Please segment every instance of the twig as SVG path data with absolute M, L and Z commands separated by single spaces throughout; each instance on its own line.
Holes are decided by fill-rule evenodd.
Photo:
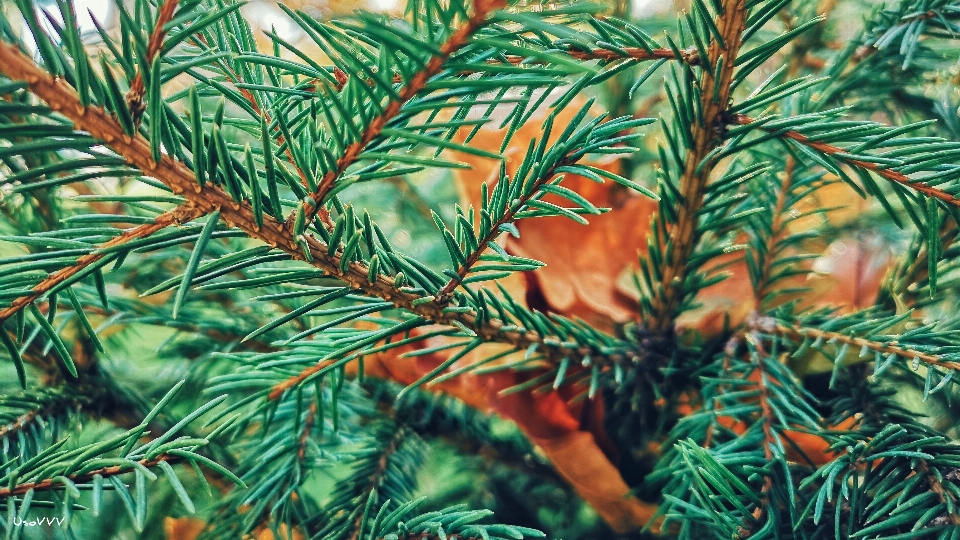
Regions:
M 489 233 L 483 238 L 478 241 L 478 247 L 467 256 L 465 261 L 457 271 L 457 278 L 451 278 L 435 296 L 435 303 L 442 306 L 447 304 L 456 288 L 479 260 L 489 245 L 497 239 L 502 233 L 500 227 L 513 221 L 514 217 L 533 196 L 537 195 L 539 188 L 551 180 L 555 175 L 556 169 L 571 164 L 570 159 L 561 159 L 537 179 L 530 189 L 528 193 L 511 202 L 510 206 L 504 214 L 490 226 Z
M 948 505 L 947 518 L 952 526 L 960 525 L 960 515 L 957 514 L 957 502 L 956 497 L 951 491 L 945 490 L 942 484 L 930 470 L 927 464 L 927 460 L 920 458 L 917 463 L 917 468 L 921 473 L 925 475 L 931 491 L 937 495 L 941 503 Z M 954 508 L 954 511 L 949 511 L 950 506 Z
M 960 362 L 942 360 L 939 356 L 901 347 L 896 340 L 884 343 L 863 338 L 848 336 L 841 333 L 821 330 L 815 328 L 792 326 L 778 323 L 775 328 L 776 332 L 783 335 L 792 335 L 804 338 L 810 338 L 842 343 L 871 350 L 885 354 L 894 354 L 903 358 L 914 359 L 929 365 L 956 371 L 960 371 Z
M 882 177 L 915 190 L 929 197 L 938 199 L 956 207 L 960 207 L 960 199 L 946 192 L 914 180 L 899 172 L 882 168 L 878 164 L 846 157 L 845 155 L 836 155 L 846 153 L 845 149 L 825 143 L 810 140 L 805 136 L 795 131 L 785 131 L 780 136 L 839 159 L 846 163 L 872 171 Z M 757 120 L 744 115 L 735 115 L 734 123 L 741 125 L 751 124 Z
M 718 143 L 717 130 L 729 104 L 733 74 L 747 17 L 746 0 L 728 0 L 723 2 L 723 12 L 718 16 L 716 24 L 723 39 L 723 45 L 716 39 L 711 41 L 708 51 L 709 66 L 703 70 L 701 84 L 701 122 L 692 126 L 693 145 L 687 149 L 684 171 L 680 180 L 680 200 L 676 220 L 669 232 L 666 253 L 660 274 L 662 278 L 662 287 L 653 292 L 652 311 L 648 327 L 654 334 L 667 335 L 672 332 L 677 309 L 681 303 L 688 271 L 688 263 L 697 243 L 699 214 L 704 202 L 705 191 L 712 167 L 700 165 Z M 716 66 L 720 56 L 723 63 L 718 75 L 711 66 Z
M 146 57 L 146 66 L 151 66 L 154 60 L 161 50 L 166 33 L 164 26 L 172 19 L 177 7 L 179 0 L 166 0 L 159 9 L 156 22 L 148 43 Z M 145 90 L 142 70 L 138 70 L 126 96 L 127 105 L 130 110 L 135 125 L 139 125 L 140 120 L 145 109 L 143 99 Z
M 120 235 L 101 245 L 94 252 L 80 257 L 74 265 L 63 268 L 53 273 L 33 287 L 30 294 L 17 298 L 7 307 L 0 310 L 0 325 L 10 317 L 41 296 L 82 271 L 90 265 L 102 259 L 109 254 L 106 250 L 120 246 L 130 241 L 147 237 L 167 227 L 188 222 L 205 214 L 192 204 L 185 204 L 165 212 L 156 217 L 152 223 L 144 224 L 125 231 Z
M 38 482 L 33 482 L 18 484 L 12 488 L 0 488 L 0 498 L 22 495 L 31 490 L 36 491 L 47 491 L 57 489 L 64 489 L 64 485 L 51 479 Z M 105 477 L 114 476 L 135 471 L 136 467 L 132 465 L 117 465 L 93 470 L 86 473 L 73 475 L 66 477 L 73 482 L 83 484 L 93 479 L 96 474 Z M 181 457 L 164 453 L 150 460 L 144 459 L 137 462 L 142 466 L 148 468 L 156 466 L 161 462 L 174 463 L 181 461 Z
M 783 180 L 773 210 L 773 218 L 770 230 L 771 232 L 765 243 L 765 248 L 763 252 L 764 259 L 759 276 L 759 281 L 754 292 L 754 311 L 760 311 L 764 299 L 767 295 L 767 290 L 770 284 L 775 249 L 780 238 L 785 229 L 785 225 L 782 218 L 789 192 L 792 186 L 794 171 L 796 164 L 792 156 L 787 156 Z
M 367 496 L 375 490 L 382 481 L 388 470 L 390 458 L 395 454 L 407 437 L 409 429 L 404 424 L 399 424 L 396 431 L 388 444 L 383 448 L 375 470 L 370 474 L 368 486 Z M 356 518 L 351 529 L 348 540 L 357 540 L 362 531 L 364 514 L 360 513 Z

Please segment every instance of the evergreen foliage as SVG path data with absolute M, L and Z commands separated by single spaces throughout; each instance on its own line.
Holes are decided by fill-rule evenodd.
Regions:
M 960 448 L 954 443 L 960 346 L 956 308 L 960 281 L 960 122 L 956 92 L 960 3 L 953 0 L 891 0 L 874 8 L 858 0 L 692 0 L 677 14 L 640 20 L 625 7 L 573 1 L 413 0 L 392 16 L 362 11 L 329 20 L 280 4 L 304 40 L 295 44 L 275 30 L 255 31 L 234 0 L 117 0 L 118 27 L 82 28 L 75 1 L 0 0 L 0 359 L 0 525 L 9 539 L 37 537 L 30 520 L 53 515 L 52 538 L 162 537 L 161 518 L 198 514 L 200 538 L 437 539 L 608 538 L 960 538 Z M 648 200 L 656 207 L 633 277 L 636 318 L 607 328 L 510 292 L 509 279 L 536 276 L 545 263 L 504 247 L 528 221 L 560 217 L 585 227 L 608 212 L 564 182 L 574 176 Z M 642 519 L 616 520 L 568 463 L 545 451 L 533 423 L 551 424 L 543 395 L 602 408 L 603 426 L 579 427 L 602 452 L 582 458 L 615 467 L 625 490 L 612 505 L 654 509 Z M 809 277 L 834 240 L 874 235 L 899 254 L 876 293 L 828 303 L 811 302 Z M 519 428 L 440 391 L 460 377 L 515 375 L 499 395 L 528 397 Z M 500 161 L 471 204 L 455 204 L 449 190 L 418 199 L 416 182 L 444 184 L 471 167 L 461 156 Z M 429 478 L 432 453 L 450 447 L 480 456 L 490 471 Z M 400 384 L 369 368 L 374 360 L 388 367 L 410 359 L 441 359 Z M 716 329 L 691 317 L 725 289 L 738 298 Z M 838 225 L 831 216 L 851 203 L 817 194 L 855 192 L 863 215 Z M 512 162 L 504 157 L 521 129 L 543 119 L 536 136 Z M 540 486 L 561 493 L 541 509 L 532 507 Z M 386 185 L 414 209 L 393 213 Z M 123 512 L 133 532 L 97 520 Z M 610 523 L 589 521 L 576 492 Z M 566 239 L 587 254 L 590 248 L 572 234 Z

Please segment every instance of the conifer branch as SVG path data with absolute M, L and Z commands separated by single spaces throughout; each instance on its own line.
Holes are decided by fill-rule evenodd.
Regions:
M 588 50 L 569 48 L 560 51 L 574 59 L 584 61 L 599 60 L 603 62 L 611 62 L 630 59 L 638 61 L 662 60 L 678 60 L 695 67 L 700 65 L 701 60 L 695 48 L 680 49 L 679 56 L 674 50 L 667 48 L 646 49 L 635 47 L 625 47 L 618 50 L 597 48 Z M 509 54 L 502 57 L 510 64 L 517 65 L 531 63 L 535 64 L 548 63 L 548 61 L 538 57 Z M 337 68 L 334 72 L 338 79 L 337 90 L 342 90 L 350 76 Z M 395 84 L 404 83 L 401 74 L 395 74 L 392 79 Z M 499 64 L 499 60 L 488 60 L 487 64 Z M 460 73 L 465 74 L 475 73 L 476 71 L 467 70 Z
M 673 49 L 663 48 L 644 49 L 637 47 L 627 47 L 617 50 L 598 48 L 585 50 L 570 48 L 561 51 L 575 59 L 584 61 L 599 60 L 606 62 L 629 59 L 643 61 L 664 59 L 671 60 L 678 60 L 693 66 L 699 66 L 701 61 L 696 49 L 692 47 L 680 50 L 679 56 Z M 530 57 L 518 55 L 505 55 L 506 60 L 513 64 L 519 64 L 530 61 Z
M 38 406 L 26 412 L 7 424 L 0 426 L 0 439 L 4 438 L 24 430 L 29 427 L 36 421 L 46 416 L 57 413 L 66 408 L 71 404 L 79 404 L 79 401 L 83 399 L 73 396 L 59 395 L 55 395 L 53 400 L 45 403 L 42 402 L 37 404 Z
M 334 360 L 326 360 L 317 363 L 304 369 L 299 374 L 284 381 L 274 386 L 266 398 L 272 401 L 278 399 L 288 390 L 294 388 L 313 375 L 319 372 L 333 364 Z
M 77 275 L 92 264 L 101 260 L 116 248 L 121 246 L 133 240 L 146 238 L 157 232 L 170 226 L 182 224 L 193 220 L 205 214 L 191 204 L 185 204 L 165 212 L 157 216 L 152 223 L 144 224 L 125 231 L 120 235 L 101 245 L 92 252 L 79 258 L 75 264 L 56 271 L 33 287 L 30 294 L 17 298 L 7 307 L 0 310 L 0 325 L 9 318 L 44 294 L 52 290 L 62 283 Z
M 145 66 L 151 66 L 162 48 L 166 33 L 164 26 L 173 19 L 179 0 L 166 0 L 159 9 L 156 22 L 148 43 L 145 60 Z M 145 90 L 143 72 L 138 70 L 126 96 L 126 101 L 135 125 L 139 125 L 145 108 L 143 101 Z
M 291 213 L 288 223 L 292 224 L 297 212 L 304 212 L 307 224 L 311 221 L 327 196 L 334 188 L 336 180 L 354 163 L 358 160 L 364 148 L 381 134 L 386 125 L 399 114 L 404 104 L 412 99 L 423 90 L 430 79 L 441 71 L 447 59 L 467 44 L 471 36 L 484 25 L 488 16 L 494 11 L 506 6 L 506 0 L 474 0 L 474 14 L 452 33 L 439 50 L 420 71 L 412 75 L 407 83 L 398 93 L 399 97 L 390 101 L 384 110 L 367 124 L 359 140 L 346 147 L 336 164 L 336 168 L 326 172 L 318 183 L 315 191 L 308 195 L 309 199 L 301 203 L 301 208 Z
M 47 491 L 65 488 L 64 484 L 55 479 L 47 479 L 37 482 L 30 482 L 17 484 L 13 487 L 0 488 L 0 499 L 24 494 L 31 490 L 36 491 Z M 132 472 L 138 468 L 131 464 L 104 467 L 84 473 L 66 476 L 66 478 L 75 484 L 83 484 L 89 482 L 97 475 L 106 478 Z M 142 459 L 137 462 L 140 466 L 148 468 L 157 466 L 162 462 L 173 464 L 182 461 L 183 457 L 166 453 L 163 453 L 152 459 Z
M 273 130 L 274 140 L 278 147 L 285 147 L 285 153 L 287 161 L 299 177 L 302 185 L 306 188 L 309 188 L 309 183 L 306 175 L 294 158 L 290 145 L 284 145 L 285 138 L 279 125 L 274 125 Z M 242 86 L 235 87 L 239 93 L 247 102 L 255 113 L 262 116 L 268 126 L 273 124 L 273 119 L 268 111 L 262 109 L 250 89 Z M 237 83 L 244 84 L 245 80 L 231 65 L 227 64 L 223 66 L 227 74 Z M 198 43 L 209 49 L 209 44 L 202 36 L 198 35 L 192 37 L 193 43 Z M 325 221 L 329 218 L 328 212 L 324 209 L 320 210 L 321 219 Z
M 929 197 L 941 200 L 953 206 L 960 208 L 960 198 L 944 191 L 915 180 L 902 173 L 892 170 L 883 168 L 876 163 L 859 160 L 850 156 L 845 149 L 829 144 L 810 140 L 801 133 L 794 131 L 785 131 L 778 136 L 791 140 L 854 166 L 871 171 L 886 179 L 917 191 Z M 734 115 L 734 124 L 746 125 L 757 121 L 749 116 L 742 115 Z
M 298 458 L 302 461 L 305 459 L 307 446 L 307 442 L 312 431 L 317 417 L 317 405 L 315 401 L 311 403 L 311 404 L 308 410 L 307 417 L 304 422 L 303 430 L 299 440 Z
M 712 168 L 712 163 L 702 163 L 719 143 L 718 130 L 729 104 L 735 66 L 748 13 L 745 0 L 724 0 L 716 24 L 723 41 L 712 39 L 708 51 L 709 66 L 702 70 L 700 107 L 702 122 L 692 126 L 693 145 L 687 149 L 684 168 L 680 181 L 680 198 L 676 221 L 669 231 L 667 255 L 661 271 L 662 287 L 655 291 L 652 300 L 653 313 L 646 326 L 656 334 L 665 335 L 672 333 L 677 309 L 682 301 L 688 270 L 687 265 L 697 243 L 699 214 L 704 202 L 706 188 Z M 713 68 L 722 57 L 722 64 L 717 74 Z
M 769 235 L 765 242 L 763 264 L 759 274 L 759 282 L 755 285 L 754 296 L 754 311 L 759 312 L 768 292 L 774 260 L 773 255 L 786 226 L 783 220 L 783 216 L 789 192 L 792 188 L 793 177 L 795 172 L 796 162 L 792 156 L 787 156 L 783 179 L 773 209 L 773 217 Z
M 764 457 L 767 462 L 772 462 L 774 457 L 772 447 L 776 442 L 773 432 L 773 423 L 776 417 L 771 401 L 770 390 L 768 386 L 770 377 L 765 368 L 763 356 L 767 354 L 762 348 L 762 343 L 759 335 L 755 330 L 747 334 L 747 338 L 758 350 L 756 368 L 759 373 L 759 377 L 757 381 L 757 386 L 760 390 L 758 400 L 760 407 L 760 418 L 763 434 L 763 445 Z M 771 474 L 766 474 L 760 493 L 761 503 L 753 512 L 754 523 L 760 524 L 767 512 L 767 507 L 770 503 L 769 495 L 773 488 L 773 478 Z
M 448 304 L 456 288 L 479 261 L 488 248 L 504 232 L 499 228 L 514 221 L 516 216 L 532 198 L 540 194 L 539 189 L 555 177 L 557 169 L 576 162 L 575 159 L 566 158 L 560 160 L 546 171 L 535 181 L 530 189 L 510 204 L 505 213 L 490 226 L 490 231 L 484 238 L 477 240 L 478 247 L 470 253 L 456 271 L 458 277 L 450 279 L 435 296 L 435 303 L 440 306 Z
M 374 470 L 367 479 L 367 483 L 365 491 L 361 499 L 364 501 L 374 493 L 382 483 L 390 468 L 390 463 L 391 459 L 401 446 L 412 434 L 407 426 L 401 423 L 396 425 L 397 429 L 387 444 L 381 451 Z M 358 540 L 363 529 L 364 520 L 364 516 L 361 512 L 353 522 L 349 536 L 343 537 L 349 540 Z
M 12 45 L 0 42 L 0 69 L 8 78 L 27 82 L 32 92 L 49 106 L 74 122 L 79 129 L 102 141 L 134 166 L 165 184 L 175 193 L 186 197 L 196 212 L 206 215 L 219 209 L 223 221 L 242 230 L 247 234 L 287 253 L 294 259 L 306 262 L 358 289 L 439 324 L 457 323 L 472 329 L 485 340 L 506 343 L 523 350 L 536 343 L 542 356 L 556 363 L 571 355 L 589 356 L 603 367 L 636 359 L 639 354 L 631 351 L 609 353 L 587 346 L 571 349 L 545 342 L 543 337 L 533 331 L 504 330 L 502 321 L 491 320 L 480 323 L 474 312 L 460 313 L 450 312 L 435 304 L 418 302 L 421 296 L 399 290 L 391 277 L 380 275 L 371 283 L 369 279 L 369 267 L 353 261 L 343 272 L 338 254 L 329 255 L 325 245 L 311 236 L 293 237 L 285 225 L 268 215 L 263 216 L 262 226 L 257 225 L 251 206 L 246 202 L 238 203 L 221 188 L 210 183 L 199 186 L 193 171 L 167 155 L 162 155 L 160 163 L 153 160 L 150 145 L 141 135 L 128 136 L 118 122 L 102 109 L 82 106 L 74 90 L 63 81 L 50 75 Z
M 919 248 L 915 245 L 899 260 L 897 265 L 889 270 L 881 286 L 878 296 L 877 305 L 882 305 L 890 309 L 896 307 L 893 297 L 899 297 L 905 305 L 912 306 L 917 302 L 920 291 L 917 287 L 929 278 L 929 248 L 924 242 Z M 956 243 L 960 232 L 955 221 L 947 219 L 943 221 L 938 234 L 942 251 L 945 251 Z
M 798 326 L 789 326 L 778 322 L 775 327 L 775 331 L 782 335 L 791 335 L 800 337 L 839 343 L 867 349 L 883 354 L 892 354 L 905 359 L 918 361 L 931 366 L 939 367 L 955 371 L 960 371 L 960 362 L 942 360 L 940 356 L 910 349 L 900 346 L 897 341 L 881 342 L 858 337 L 849 336 L 838 332 L 827 331 L 814 328 Z

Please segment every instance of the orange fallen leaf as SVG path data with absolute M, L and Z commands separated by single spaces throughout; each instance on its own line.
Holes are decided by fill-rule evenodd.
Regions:
M 450 394 L 483 411 L 496 413 L 515 422 L 534 444 L 541 449 L 557 470 L 585 500 L 617 531 L 633 530 L 645 526 L 656 511 L 656 506 L 636 499 L 601 445 L 607 442 L 603 433 L 598 436 L 594 432 L 601 424 L 603 407 L 601 400 L 569 402 L 578 389 L 566 386 L 557 391 L 544 392 L 524 391 L 502 395 L 502 391 L 529 380 L 542 372 L 505 370 L 484 375 L 468 373 L 425 389 Z M 400 357 L 403 353 L 429 347 L 430 341 L 407 345 L 364 357 L 364 375 L 391 379 L 404 384 L 412 383 L 444 361 L 445 355 L 437 353 L 412 357 Z M 466 356 L 458 366 L 479 360 L 503 347 L 499 345 L 485 345 Z

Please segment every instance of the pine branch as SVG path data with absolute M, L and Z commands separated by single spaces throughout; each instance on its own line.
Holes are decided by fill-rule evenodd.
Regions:
M 729 104 L 735 66 L 748 13 L 745 0 L 725 0 L 716 24 L 723 41 L 712 39 L 708 51 L 709 65 L 702 71 L 700 108 L 702 121 L 692 126 L 693 144 L 686 151 L 684 170 L 680 182 L 680 200 L 676 220 L 669 232 L 667 257 L 661 265 L 662 287 L 655 291 L 652 300 L 653 313 L 646 325 L 652 332 L 665 336 L 672 332 L 677 309 L 681 303 L 688 271 L 687 264 L 697 243 L 699 214 L 704 202 L 705 192 L 712 168 L 712 163 L 702 163 L 718 144 L 718 130 Z M 719 73 L 715 73 L 714 66 L 719 67 Z
M 451 299 L 456 288 L 471 271 L 492 243 L 496 241 L 503 233 L 501 227 L 515 221 L 517 214 L 522 211 L 528 202 L 536 196 L 540 195 L 540 188 L 546 184 L 556 176 L 556 169 L 575 163 L 576 159 L 565 157 L 557 162 L 534 181 L 531 187 L 519 197 L 511 202 L 506 211 L 490 227 L 489 233 L 477 241 L 477 246 L 456 269 L 457 278 L 452 277 L 435 296 L 434 303 L 441 307 L 447 305 Z
M 396 98 L 391 100 L 382 112 L 368 122 L 359 140 L 346 147 L 337 162 L 335 168 L 326 172 L 320 180 L 315 191 L 308 195 L 310 201 L 304 200 L 299 210 L 293 211 L 287 222 L 292 225 L 298 213 L 303 211 L 308 225 L 330 192 L 334 189 L 336 180 L 354 163 L 358 160 L 364 148 L 380 135 L 385 126 L 400 113 L 403 105 L 419 94 L 425 87 L 428 81 L 442 70 L 446 60 L 467 44 L 471 36 L 484 25 L 488 16 L 495 10 L 505 8 L 506 0 L 474 0 L 474 14 L 459 28 L 455 31 L 439 49 L 439 54 L 434 55 L 422 69 L 411 76 Z
M 63 268 L 55 272 L 33 287 L 30 294 L 16 299 L 7 307 L 0 310 L 0 325 L 9 318 L 44 294 L 54 289 L 61 284 L 79 274 L 91 265 L 101 260 L 117 248 L 133 240 L 146 238 L 159 231 L 171 226 L 186 223 L 203 215 L 193 204 L 186 204 L 165 212 L 156 217 L 152 223 L 141 225 L 125 231 L 113 239 L 101 245 L 91 253 L 80 257 L 74 265 Z
M 919 247 L 915 244 L 901 259 L 896 267 L 890 270 L 882 285 L 878 296 L 877 305 L 882 305 L 889 309 L 895 308 L 894 296 L 900 297 L 907 306 L 913 306 L 917 302 L 920 291 L 919 285 L 929 279 L 930 257 L 929 247 L 923 235 L 918 235 L 917 241 L 923 242 Z M 938 235 L 940 241 L 941 251 L 946 252 L 951 246 L 955 246 L 960 232 L 956 222 L 952 220 L 945 220 L 941 225 Z
M 960 526 L 960 514 L 958 514 L 958 501 L 956 496 L 952 491 L 945 489 L 943 485 L 934 473 L 930 470 L 927 459 L 919 458 L 916 467 L 921 474 L 925 475 L 931 491 L 935 493 L 940 501 L 948 507 L 947 518 L 950 524 L 956 526 Z
M 36 492 L 63 489 L 67 486 L 59 478 L 65 478 L 75 484 L 83 484 L 93 480 L 96 475 L 106 478 L 132 472 L 139 467 L 129 464 L 99 468 L 85 473 L 70 475 L 41 481 L 18 484 L 11 488 L 0 488 L 0 499 L 24 494 L 32 490 Z M 140 466 L 147 468 L 156 467 L 162 462 L 170 464 L 178 463 L 184 459 L 180 456 L 163 453 L 151 459 L 143 459 L 136 462 Z
M 39 396 L 36 406 L 17 416 L 12 421 L 0 426 L 0 439 L 16 434 L 29 428 L 32 424 L 46 416 L 55 415 L 72 406 L 80 407 L 94 401 L 86 396 L 65 395 L 61 393 L 46 392 Z M 24 396 L 18 396 L 17 401 L 22 402 Z
M 791 326 L 776 322 L 775 331 L 780 334 L 849 345 L 883 354 L 891 355 L 954 371 L 960 371 L 960 362 L 943 360 L 940 356 L 902 347 L 894 340 L 887 342 L 881 342 L 863 338 L 850 336 L 837 332 L 827 331 L 815 328 L 799 326 Z
M 226 73 L 234 82 L 241 84 L 235 88 L 247 102 L 255 113 L 261 116 L 269 127 L 274 121 L 268 111 L 262 109 L 251 90 L 242 86 L 245 82 L 239 73 L 228 62 L 223 66 Z M 286 140 L 282 132 L 282 128 L 278 124 L 273 127 L 274 140 L 278 147 L 285 147 L 285 154 L 287 161 L 299 177 L 302 185 L 309 189 L 309 183 L 305 173 L 295 159 L 290 145 L 285 145 Z M 209 44 L 201 35 L 196 35 L 191 38 L 194 44 L 198 44 L 208 49 L 211 48 Z M 327 223 L 329 215 L 325 208 L 320 210 L 321 220 Z
M 586 61 L 599 60 L 603 62 L 611 62 L 629 59 L 640 61 L 658 60 L 662 59 L 669 60 L 678 60 L 695 67 L 701 64 L 700 57 L 695 47 L 680 49 L 679 53 L 673 49 L 667 48 L 654 48 L 646 49 L 638 47 L 621 47 L 616 49 L 593 48 L 585 50 L 577 48 L 560 49 L 562 52 L 577 60 Z M 535 57 L 511 54 L 504 57 L 508 62 L 515 65 L 531 62 L 535 63 L 542 61 Z
M 949 193 L 913 179 L 903 173 L 885 168 L 878 164 L 857 159 L 851 156 L 846 149 L 822 142 L 812 141 L 802 134 L 793 130 L 789 131 L 779 132 L 778 136 L 787 139 L 816 150 L 841 161 L 857 167 L 871 171 L 886 179 L 917 191 L 929 197 L 943 201 L 953 206 L 960 208 L 960 198 Z M 739 114 L 734 116 L 733 122 L 740 125 L 748 125 L 757 121 L 753 118 Z
M 752 331 L 745 336 L 748 341 L 757 351 L 755 365 L 759 375 L 757 385 L 759 392 L 757 399 L 760 406 L 760 421 L 762 426 L 763 440 L 762 444 L 765 460 L 769 463 L 774 462 L 773 446 L 777 441 L 773 432 L 773 424 L 776 418 L 774 409 L 771 404 L 771 391 L 769 387 L 772 383 L 771 376 L 767 371 L 765 366 L 764 357 L 767 353 L 763 349 L 762 341 L 758 332 Z M 770 502 L 770 493 L 773 488 L 773 476 L 767 472 L 764 476 L 764 482 L 759 494 L 761 502 L 752 514 L 753 524 L 760 525 L 767 514 Z M 751 524 L 745 524 L 748 532 L 744 538 L 753 533 Z
M 423 303 L 421 296 L 399 290 L 391 277 L 380 275 L 371 284 L 368 266 L 353 261 L 342 271 L 340 256 L 328 254 L 327 246 L 310 236 L 292 237 L 285 225 L 268 215 L 263 216 L 262 226 L 257 225 L 252 208 L 248 203 L 238 203 L 222 189 L 210 183 L 199 186 L 192 170 L 164 154 L 159 163 L 153 160 L 149 143 L 140 135 L 127 135 L 117 121 L 101 109 L 81 106 L 75 92 L 63 81 L 52 77 L 12 45 L 0 42 L 0 71 L 12 79 L 26 81 L 34 94 L 75 123 L 78 127 L 100 140 L 146 174 L 161 181 L 177 194 L 185 196 L 192 205 L 195 212 L 209 214 L 219 209 L 223 220 L 230 226 L 236 226 L 247 234 L 287 253 L 294 259 L 307 262 L 353 287 L 380 298 L 438 324 L 457 323 L 471 329 L 484 340 L 505 343 L 522 350 L 536 344 L 544 357 L 556 362 L 572 355 L 589 356 L 597 363 L 604 367 L 617 363 L 631 361 L 638 356 L 636 352 L 608 353 L 586 346 L 572 349 L 546 342 L 544 337 L 533 331 L 504 330 L 504 323 L 496 320 L 478 321 L 475 312 L 451 312 L 431 302 Z
M 598 60 L 609 63 L 614 61 L 631 59 L 638 61 L 661 60 L 678 60 L 695 67 L 700 65 L 700 58 L 695 48 L 680 49 L 679 54 L 672 49 L 664 48 L 645 49 L 636 47 L 624 47 L 616 50 L 597 48 L 589 50 L 583 50 L 571 48 L 560 50 L 573 59 L 584 61 Z M 507 62 L 514 65 L 548 63 L 550 61 L 536 56 L 529 56 L 510 54 L 502 56 Z M 334 71 L 338 78 L 337 91 L 342 90 L 350 76 L 338 69 Z M 395 74 L 392 79 L 393 83 L 398 84 L 403 83 L 403 77 L 399 74 Z M 469 74 L 479 72 L 475 70 L 465 70 L 460 74 Z M 494 65 L 501 62 L 498 60 L 490 60 L 486 63 Z
M 773 207 L 773 217 L 770 229 L 770 234 L 766 237 L 763 250 L 756 250 L 764 255 L 764 259 L 759 274 L 759 279 L 754 288 L 754 311 L 759 311 L 769 291 L 773 266 L 775 259 L 774 254 L 777 246 L 786 228 L 783 216 L 787 203 L 788 196 L 791 190 L 796 164 L 793 156 L 787 156 L 783 179 Z

